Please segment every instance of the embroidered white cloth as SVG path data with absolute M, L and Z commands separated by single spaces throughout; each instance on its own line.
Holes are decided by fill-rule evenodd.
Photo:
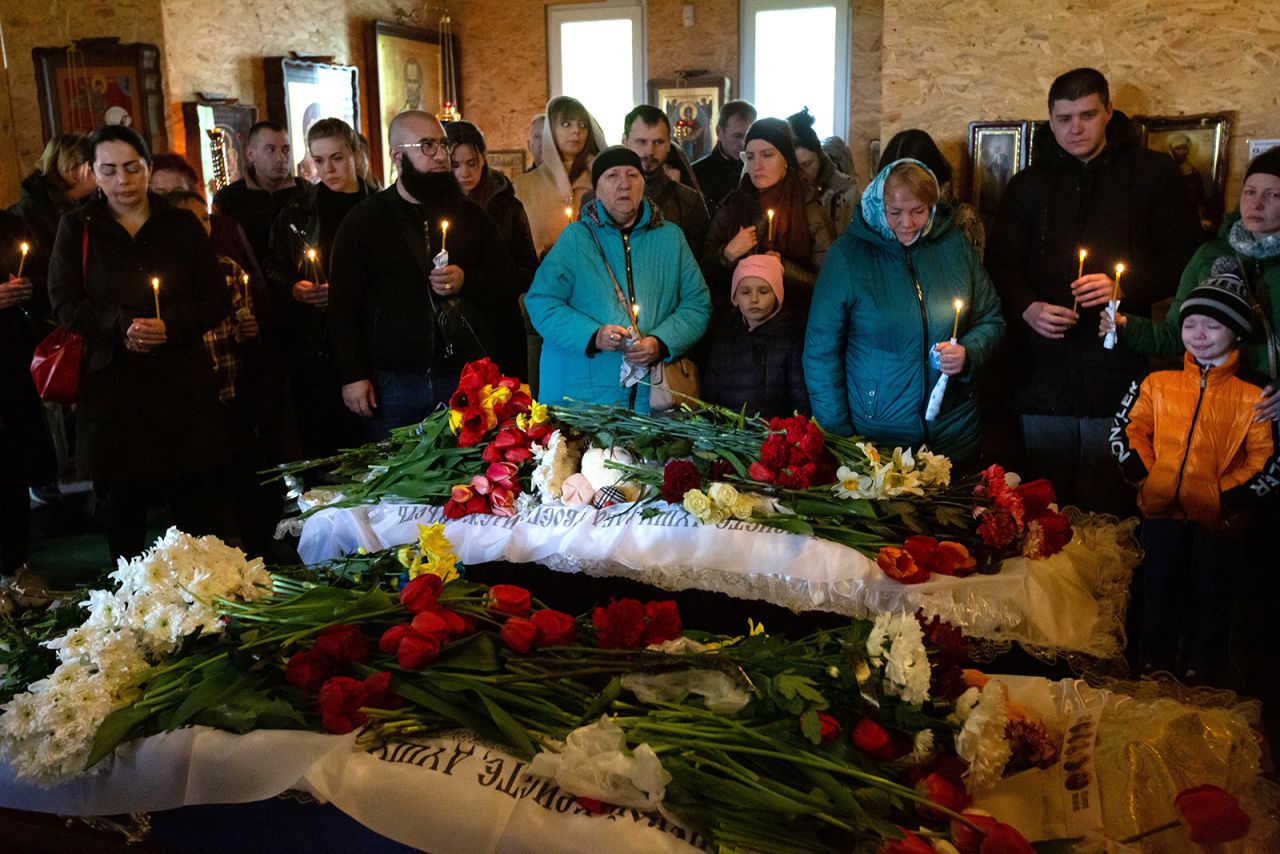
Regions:
M 498 561 L 536 562 L 560 571 L 631 578 L 668 590 L 705 590 L 778 604 L 796 611 L 818 610 L 858 616 L 919 609 L 955 624 L 969 636 L 995 642 L 1016 642 L 1031 650 L 1112 658 L 1123 648 L 1123 619 L 1129 581 L 1138 556 L 1130 525 L 1085 513 L 1074 516 L 1075 538 L 1061 553 L 1045 560 L 1006 560 L 998 573 L 960 579 L 937 576 L 922 584 L 904 585 L 884 575 L 872 559 L 836 543 L 737 520 L 702 526 L 680 506 L 658 501 L 647 519 L 634 503 L 597 510 L 546 504 L 512 517 L 477 515 L 447 521 L 438 507 L 392 503 L 320 510 L 304 522 L 299 545 L 300 557 L 308 564 L 366 549 L 370 551 L 416 541 L 418 525 L 441 522 L 464 564 Z

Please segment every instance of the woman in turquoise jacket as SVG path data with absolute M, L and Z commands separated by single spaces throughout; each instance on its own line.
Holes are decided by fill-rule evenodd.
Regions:
M 938 206 L 938 184 L 932 173 L 919 161 L 904 159 L 887 165 L 863 194 L 857 214 L 840 239 L 833 245 L 817 281 L 806 334 L 804 368 L 815 419 L 826 430 L 841 435 L 862 435 L 885 447 L 927 447 L 961 462 L 977 458 L 980 447 L 975 377 L 992 356 L 1005 330 L 998 297 L 987 273 L 961 233 L 954 228 L 949 210 Z M 925 421 L 928 398 L 942 372 L 951 377 L 936 419 Z M 956 345 L 949 344 L 956 319 L 956 300 L 961 301 Z
M 622 327 L 624 333 L 631 323 L 605 267 L 605 258 L 626 299 L 636 305 L 640 336 L 657 338 L 659 359 L 668 362 L 683 355 L 704 335 L 710 316 L 710 299 L 702 274 L 679 227 L 663 221 L 661 214 L 644 198 L 641 176 L 634 219 L 622 228 L 604 206 L 612 197 L 598 178 L 594 184 L 600 197 L 583 208 L 582 217 L 564 230 L 540 266 L 524 303 L 534 326 L 545 340 L 541 354 L 539 398 L 542 402 L 560 404 L 565 397 L 588 403 L 622 405 L 640 412 L 649 412 L 649 387 L 641 383 L 627 388 L 620 381 L 624 358 L 622 350 L 599 348 L 596 334 L 605 328 Z

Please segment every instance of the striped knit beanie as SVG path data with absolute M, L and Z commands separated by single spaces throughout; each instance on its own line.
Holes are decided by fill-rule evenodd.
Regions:
M 1247 337 L 1252 331 L 1253 300 L 1249 288 L 1239 275 L 1234 259 L 1222 258 L 1215 262 L 1210 275 L 1190 292 L 1180 308 L 1179 321 L 1183 321 L 1189 316 L 1198 314 L 1213 318 L 1241 337 Z

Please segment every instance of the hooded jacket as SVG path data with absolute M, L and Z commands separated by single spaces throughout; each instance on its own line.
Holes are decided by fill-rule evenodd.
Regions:
M 1122 282 L 1122 313 L 1149 317 L 1152 304 L 1174 293 L 1180 273 L 1201 239 L 1198 213 L 1170 156 L 1142 148 L 1128 118 L 1117 110 L 1107 126 L 1105 148 L 1086 164 L 1061 148 L 1047 126 L 1036 136 L 1035 162 L 1012 178 L 1002 198 L 988 241 L 986 261 L 1010 322 L 1010 343 L 1018 412 L 1081 417 L 1109 417 L 1132 377 L 1143 373 L 1146 359 L 1132 352 L 1103 349 L 1097 332 L 1101 307 L 1080 310 L 1080 320 L 1059 339 L 1049 339 L 1031 330 L 1021 315 L 1036 300 L 1069 308 L 1074 303 L 1069 284 L 1077 278 L 1079 248 L 1088 250 L 1085 272 L 1111 272 L 1119 261 L 1127 266 Z
M 680 229 L 664 220 L 646 198 L 634 225 L 620 230 L 596 200 L 584 207 L 582 218 L 567 227 L 540 266 L 524 303 L 534 326 L 545 341 L 541 352 L 539 399 L 557 405 L 567 397 L 585 402 L 628 406 L 631 391 L 620 384 L 622 352 L 596 352 L 592 344 L 598 328 L 605 324 L 630 325 L 628 315 L 619 301 L 592 232 L 599 241 L 610 268 L 625 296 L 632 288 L 639 313 L 641 335 L 654 336 L 665 346 L 667 362 L 680 357 L 705 334 L 710 315 L 710 300 L 704 280 Z M 635 411 L 648 413 L 648 388 L 640 385 L 635 400 Z
M 1218 367 L 1203 367 L 1187 352 L 1182 369 L 1152 373 L 1140 384 L 1132 382 L 1113 421 L 1110 445 L 1128 480 L 1139 485 L 1138 503 L 1144 517 L 1189 519 L 1221 533 L 1225 518 L 1273 492 L 1280 483 L 1280 459 L 1276 453 L 1276 421 L 1253 422 L 1253 409 L 1262 387 L 1238 376 L 1239 350 Z
M 849 227 L 831 248 L 816 285 L 806 333 L 803 366 L 813 414 L 822 428 L 840 435 L 861 435 L 888 446 L 917 447 L 922 445 L 959 459 L 975 457 L 979 449 L 979 423 L 973 379 L 990 359 L 1005 330 L 999 300 L 988 275 L 944 207 L 936 207 L 930 223 L 909 247 L 901 244 L 889 229 L 884 213 L 884 183 L 892 163 L 868 187 Z M 954 299 L 962 300 L 958 340 L 967 350 L 966 371 L 950 380 L 939 416 L 931 423 L 924 420 L 928 397 L 941 373 L 929 365 L 929 352 L 935 344 L 950 339 L 955 319 Z
M 790 304 L 784 303 L 780 310 L 753 329 L 749 330 L 739 310 L 723 312 L 713 326 L 707 366 L 702 378 L 702 396 L 707 402 L 765 417 L 788 417 L 797 412 L 807 415 L 811 412 L 802 366 L 805 325 L 805 318 Z
M 1232 229 L 1239 220 L 1239 212 L 1229 214 L 1219 230 L 1218 236 L 1201 246 L 1195 253 L 1185 268 L 1176 294 L 1163 324 L 1156 324 L 1147 317 L 1131 316 L 1120 330 L 1120 342 L 1132 352 L 1168 358 L 1176 357 L 1184 351 L 1181 339 L 1180 307 L 1191 291 L 1209 276 L 1215 260 L 1222 257 L 1235 257 L 1256 303 L 1255 318 L 1260 314 L 1270 322 L 1272 339 L 1280 329 L 1280 255 L 1266 258 L 1250 258 L 1236 253 L 1227 240 Z M 1242 342 L 1240 350 L 1243 368 L 1255 375 L 1274 377 L 1267 341 L 1265 324 L 1255 321 L 1253 333 Z

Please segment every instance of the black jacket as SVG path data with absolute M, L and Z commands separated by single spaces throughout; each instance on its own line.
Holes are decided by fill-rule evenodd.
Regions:
M 294 283 L 301 280 L 328 281 L 334 239 L 342 220 L 331 222 L 325 212 L 334 209 L 324 201 L 339 196 L 323 184 L 305 186 L 290 197 L 272 225 L 269 254 L 266 259 L 266 273 L 273 314 L 281 321 L 280 336 L 291 354 L 321 359 L 328 351 L 325 314 L 327 310 L 299 302 L 291 296 Z M 374 193 L 371 187 L 362 183 L 357 195 L 361 201 Z M 306 254 L 309 247 L 315 247 L 317 269 L 313 271 Z
M 244 230 L 259 266 L 265 268 L 265 262 L 268 256 L 272 226 L 281 211 L 295 195 L 307 186 L 299 183 L 271 193 L 247 182 L 248 178 L 241 178 L 219 191 L 212 199 L 217 212 L 237 221 Z
M 724 156 L 718 142 L 716 146 L 708 155 L 692 163 L 692 168 L 698 180 L 707 205 L 709 215 L 713 217 L 723 202 L 726 195 L 738 188 L 743 170 L 742 160 Z
M 1122 349 L 1105 350 L 1097 333 L 1100 307 L 1080 311 L 1080 321 L 1061 339 L 1048 339 L 1034 332 L 1021 317 L 1034 300 L 1071 308 L 1070 283 L 1077 277 L 1079 248 L 1087 249 L 1085 272 L 1113 272 L 1116 263 L 1124 263 L 1122 312 L 1149 316 L 1152 304 L 1175 293 L 1181 271 L 1200 241 L 1199 217 L 1171 157 L 1141 147 L 1129 119 L 1117 110 L 1107 127 L 1107 144 L 1100 154 L 1085 164 L 1059 146 L 1047 126 L 1037 137 L 1035 163 L 1014 176 L 1003 196 L 987 247 L 986 265 L 997 288 L 1008 319 L 1010 355 L 1014 373 L 1016 407 L 1021 413 L 1108 417 L 1134 377 L 1146 372 L 1146 358 Z
M 33 172 L 22 181 L 18 201 L 10 210 L 20 218 L 21 222 L 17 229 L 20 234 L 19 240 L 28 242 L 30 249 L 23 270 L 24 276 L 32 280 L 33 296 L 27 307 L 28 313 L 40 326 L 40 332 L 47 332 L 50 327 L 45 324 L 51 312 L 46 283 L 50 258 L 59 221 L 63 214 L 75 208 L 76 204 L 67 198 L 60 188 L 39 172 Z M 16 266 L 11 269 L 16 273 Z
M 462 268 L 466 277 L 458 299 L 468 301 L 476 318 L 493 323 L 493 329 L 507 329 L 520 322 L 516 313 L 518 290 L 512 263 L 493 219 L 478 205 L 459 193 L 417 206 L 401 198 L 395 184 L 355 206 L 340 227 L 331 253 L 328 327 L 339 379 L 344 384 L 372 378 L 375 369 L 413 373 L 460 369 L 460 361 L 445 359 L 436 331 L 435 306 L 441 298 L 433 293 L 427 277 L 440 243 L 439 220 L 450 221 L 447 244 L 450 262 Z
M 796 412 L 808 416 L 811 411 L 802 365 L 805 328 L 803 314 L 794 306 L 784 302 L 782 310 L 750 331 L 740 313 L 731 308 L 720 315 L 711 331 L 710 350 L 702 384 L 702 396 L 709 402 L 739 411 L 745 404 L 747 415 L 757 413 L 765 417 L 789 416 Z
M 192 213 L 169 205 L 152 193 L 149 218 L 134 238 L 111 216 L 100 194 L 60 221 L 49 273 L 49 290 L 57 323 L 84 336 L 77 429 L 77 459 L 85 473 L 104 482 L 144 482 L 167 479 L 217 465 L 226 459 L 225 417 L 220 407 L 212 365 L 201 337 L 231 311 L 228 289 L 212 244 Z M 133 318 L 156 316 L 151 277 L 160 278 L 159 302 L 168 342 L 147 355 L 129 352 L 124 337 Z M 87 269 L 81 264 L 86 228 L 88 236 Z
M 666 221 L 674 223 L 682 230 L 695 257 L 702 252 L 710 222 L 706 204 L 701 193 L 691 187 L 674 181 L 660 168 L 652 175 L 645 175 L 645 195 L 659 207 Z
M 487 177 L 472 198 L 486 210 L 494 221 L 514 264 L 519 293 L 527 292 L 537 268 L 539 261 L 534 245 L 527 213 L 523 205 L 516 196 L 511 182 L 504 174 L 487 168 Z

